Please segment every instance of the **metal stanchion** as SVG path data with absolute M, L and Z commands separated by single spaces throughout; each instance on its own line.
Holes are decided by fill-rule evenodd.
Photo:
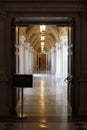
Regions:
M 27 118 L 29 116 L 26 114 L 24 114 L 24 109 L 23 102 L 24 104 L 23 93 L 23 87 L 21 87 L 21 113 L 17 116 L 20 118 Z

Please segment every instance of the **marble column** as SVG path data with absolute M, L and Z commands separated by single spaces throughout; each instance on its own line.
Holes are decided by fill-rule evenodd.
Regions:
M 56 42 L 56 74 L 55 75 L 57 79 L 58 69 L 58 59 L 59 61 L 58 56 L 58 44 Z
M 67 36 L 63 36 L 62 45 L 63 45 L 62 49 L 63 53 L 63 82 L 64 80 L 67 76 L 68 70 L 68 47 L 67 40 Z
M 19 46 L 20 44 L 19 51 L 19 72 L 20 74 L 24 74 L 24 41 L 27 39 L 23 36 L 19 36 Z
M 25 53 L 23 54 L 25 54 L 25 58 L 23 59 L 25 59 L 24 66 L 24 72 L 25 74 L 29 74 L 29 48 L 30 44 L 29 43 L 25 43 L 24 48 Z
M 57 70 L 56 75 L 58 79 L 62 79 L 62 68 L 63 64 L 62 59 L 62 47 L 59 42 L 58 45 L 57 49 L 58 49 L 57 54 L 57 58 L 58 60 L 57 61 L 56 72 Z
M 37 53 L 38 52 L 34 51 L 34 71 L 38 70 L 37 59 L 38 61 L 37 57 Z
M 33 70 L 32 65 L 33 60 L 32 57 L 32 47 L 30 47 L 29 50 L 29 70 L 30 74 L 31 74 Z
M 16 65 L 16 74 L 20 73 L 19 72 L 19 45 L 17 43 L 15 46 L 15 51 L 16 49 L 15 53 Z
M 54 74 L 56 74 L 56 70 L 57 60 L 57 53 L 56 55 L 57 51 L 56 46 L 54 46 L 54 52 L 53 50 L 54 55 L 53 59 L 54 67 L 53 65 L 54 70 L 53 68 Z
M 50 69 L 51 64 L 50 60 L 51 54 L 51 52 L 48 52 L 47 56 L 48 54 L 48 69 L 50 72 L 51 67 Z
M 48 54 L 46 52 L 46 70 L 48 70 Z
M 34 50 L 32 46 L 31 57 L 32 55 L 31 60 L 32 73 L 34 72 Z
M 54 49 L 52 47 L 51 52 L 51 73 L 54 73 Z

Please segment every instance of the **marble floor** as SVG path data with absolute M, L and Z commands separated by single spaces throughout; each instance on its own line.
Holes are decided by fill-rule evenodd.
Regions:
M 0 120 L 0 130 L 87 130 L 87 122 L 80 121 L 74 120 L 69 120 L 68 116 L 70 116 L 70 111 L 68 106 L 67 97 L 67 84 L 59 80 L 56 80 L 55 76 L 51 74 L 48 72 L 43 71 L 43 72 L 34 73 L 33 76 L 33 88 L 24 88 L 23 109 L 24 114 L 28 116 L 29 117 L 24 118 L 20 118 L 18 117 L 14 120 L 12 119 Z M 17 107 L 16 109 L 19 116 L 21 112 L 21 100 L 20 100 L 17 105 Z M 21 92 L 20 95 L 21 97 Z
M 56 81 L 56 80 L 55 76 L 48 73 L 42 72 L 42 74 L 38 73 L 40 74 L 33 74 L 33 88 L 24 88 L 24 105 L 23 103 L 24 109 L 24 113 L 30 116 L 58 116 L 67 117 L 67 88 L 66 84 L 63 84 L 63 83 L 59 81 L 60 82 Z M 18 112 L 20 113 L 21 109 L 20 111 L 20 105 L 19 108 Z M 21 106 L 21 101 L 20 104 Z

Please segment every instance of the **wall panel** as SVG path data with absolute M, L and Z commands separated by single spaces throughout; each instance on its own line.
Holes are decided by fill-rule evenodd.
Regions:
M 7 18 L 5 14 L 1 14 L 0 17 L 0 116 L 4 116 L 8 115 L 8 116 L 10 115 L 12 111 L 11 110 L 11 104 L 12 106 L 11 101 L 12 103 L 11 99 L 12 95 L 11 94 L 11 88 L 12 90 L 11 85 L 11 77 L 10 79 L 11 75 L 10 76 L 11 72 L 11 65 L 7 63 L 11 63 L 11 62 L 10 58 L 11 54 L 9 56 L 9 49 L 5 47 L 8 47 L 6 46 L 10 47 L 7 45 L 7 37 L 6 39 L 7 32 L 6 34 L 7 24 L 6 26 L 7 22 L 6 23 L 7 19 Z M 9 62 L 8 60 L 9 58 Z M 9 68 L 10 66 L 10 70 Z M 11 48 L 10 49 L 11 51 Z
M 87 16 L 83 14 L 82 19 L 82 38 L 81 51 L 81 74 L 86 74 L 87 76 Z

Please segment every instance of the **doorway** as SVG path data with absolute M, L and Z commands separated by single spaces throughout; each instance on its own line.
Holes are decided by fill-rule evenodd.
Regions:
M 72 47 L 72 39 L 73 35 L 72 24 L 72 18 L 63 17 L 61 18 L 44 18 L 44 20 L 43 19 L 43 18 L 39 21 L 40 18 L 32 17 L 34 18 L 20 18 L 16 19 L 17 26 L 16 27 L 16 33 L 18 36 L 16 34 L 16 39 L 18 44 L 19 45 L 16 44 L 16 51 L 18 51 L 19 53 L 19 47 L 17 46 L 20 45 L 20 56 L 19 58 L 19 55 L 16 55 L 15 60 L 16 58 L 16 66 L 15 70 L 16 74 L 35 74 L 34 71 L 39 70 L 38 72 L 40 75 L 39 71 L 42 70 L 47 70 L 48 74 L 52 74 L 55 78 L 53 84 L 55 84 L 55 79 L 57 80 L 59 84 L 65 83 L 64 83 L 64 79 L 67 83 L 68 89 L 67 96 L 68 94 L 68 99 L 71 108 L 72 103 L 71 98 L 71 94 L 72 92 L 70 87 L 71 85 L 72 79 L 69 80 L 70 76 L 68 76 L 68 72 L 72 74 L 70 75 L 74 75 L 72 73 L 73 64 L 72 60 L 73 60 L 70 53 L 68 53 L 68 51 L 72 53 L 73 52 Z M 40 25 L 43 25 L 44 21 L 47 27 L 50 33 L 51 40 L 48 38 L 46 41 L 46 45 L 44 48 L 44 52 L 41 54 L 41 41 L 40 37 L 38 41 L 38 42 L 33 43 L 27 43 L 30 42 L 25 39 L 26 32 L 30 34 L 29 35 L 32 42 L 33 37 L 35 37 L 39 35 L 37 35 L 35 36 L 35 32 Z M 54 35 L 58 35 L 54 32 L 54 27 L 56 31 L 61 31 L 59 32 L 65 35 L 62 36 L 62 34 L 60 39 L 61 45 L 57 45 L 57 48 L 55 47 L 55 43 L 51 42 L 54 38 L 54 41 L 58 40 L 58 36 L 54 37 Z M 28 32 L 29 30 L 29 29 L 34 31 L 32 35 Z M 33 55 L 32 53 L 28 54 L 27 48 L 29 48 L 30 51 L 33 52 Z M 35 47 L 38 51 L 38 56 L 36 51 L 34 56 L 34 52 Z M 36 76 L 38 80 L 42 77 L 40 77 L 38 78 L 37 74 L 33 76 Z M 51 27 L 53 35 L 52 35 L 50 30 L 49 29 Z M 65 33 L 64 30 L 67 30 L 67 35 L 64 34 Z M 50 49 L 53 53 L 50 53 L 49 51 Z M 43 87 L 43 79 L 41 83 Z M 67 46 L 64 50 L 64 48 L 66 45 L 67 42 Z M 39 46 L 38 48 L 37 44 L 39 42 Z M 59 51 L 55 52 L 57 50 L 55 49 L 59 49 Z M 57 30 L 56 30 L 56 26 L 59 29 Z M 46 34 L 46 37 L 48 37 L 48 34 Z M 34 29 L 34 25 L 35 27 L 37 29 Z M 56 57 L 56 55 L 58 59 L 57 61 Z M 41 58 L 44 57 L 45 60 L 43 60 L 43 58 Z M 58 60 L 59 60 L 61 61 L 58 62 Z M 43 41 L 45 41 L 46 40 L 42 40 Z M 44 65 L 42 64 L 43 62 L 44 64 Z M 30 88 L 29 91 L 31 91 Z M 44 31 L 43 33 L 45 34 Z M 64 47 L 63 45 L 64 42 Z M 24 45 L 24 50 L 23 48 Z M 67 55 L 70 54 L 69 56 Z M 55 22 L 56 20 L 56 24 Z M 42 36 L 44 36 L 43 34 Z M 63 54 L 62 52 L 63 50 Z M 47 57 L 47 61 L 46 59 Z M 24 64 L 25 62 L 25 66 Z M 24 20 L 25 19 L 27 20 Z M 32 23 L 34 24 L 31 24 Z M 36 23 L 38 24 L 35 24 Z M 26 44 L 23 44 L 24 43 Z M 49 52 L 49 55 L 48 53 Z M 71 69 L 68 69 L 69 68 Z M 42 73 L 43 75 L 43 72 Z M 46 75 L 47 77 L 47 74 Z M 45 82 L 44 83 L 45 85 Z

